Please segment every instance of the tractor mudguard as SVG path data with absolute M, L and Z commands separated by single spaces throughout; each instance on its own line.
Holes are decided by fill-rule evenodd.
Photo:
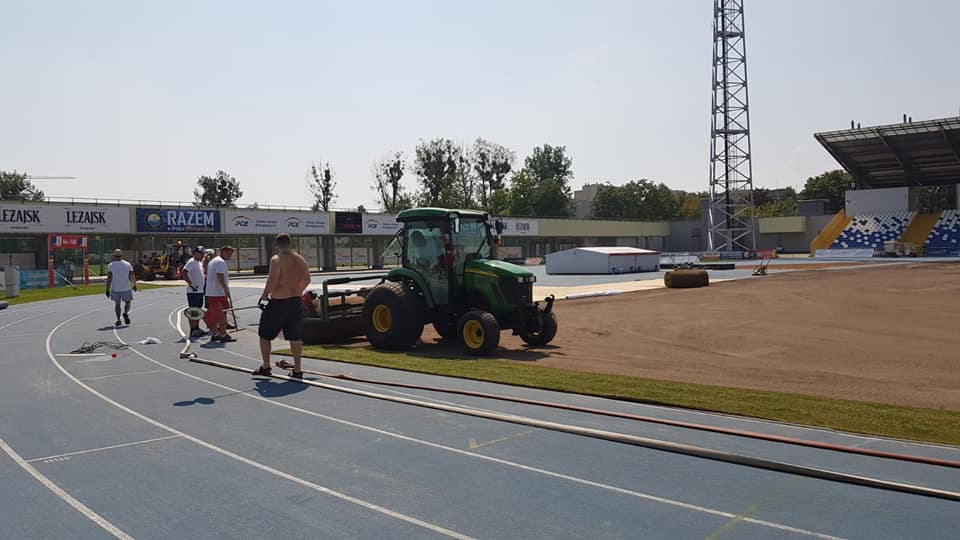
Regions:
M 392 281 L 400 281 L 407 279 L 413 281 L 422 293 L 428 309 L 432 309 L 436 306 L 433 299 L 431 290 L 426 285 L 421 275 L 413 270 L 401 267 L 392 269 L 387 275 L 385 279 Z

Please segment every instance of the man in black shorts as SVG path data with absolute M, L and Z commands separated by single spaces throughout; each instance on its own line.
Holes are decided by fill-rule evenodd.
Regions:
M 271 258 L 268 278 L 259 302 L 268 302 L 261 314 L 258 331 L 262 361 L 262 365 L 253 375 L 269 376 L 271 372 L 270 362 L 271 344 L 282 329 L 285 338 L 289 343 L 294 359 L 291 376 L 302 378 L 301 360 L 302 348 L 302 332 L 304 323 L 305 307 L 301 298 L 304 290 L 310 283 L 309 269 L 304 258 L 292 249 L 290 236 L 284 232 L 276 237 L 275 244 L 279 252 Z M 286 368 L 286 364 L 277 363 Z
M 201 263 L 203 257 L 205 252 L 203 246 L 197 246 L 193 251 L 193 257 L 187 260 L 181 271 L 181 277 L 187 284 L 187 303 L 189 307 L 203 309 L 204 303 L 205 273 Z M 190 327 L 190 338 L 198 338 L 208 334 L 199 328 L 199 320 L 192 319 L 188 319 Z

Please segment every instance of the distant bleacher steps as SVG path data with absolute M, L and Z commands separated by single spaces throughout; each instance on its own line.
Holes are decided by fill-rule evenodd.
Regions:
M 810 252 L 812 257 L 817 250 L 830 248 L 844 229 L 848 226 L 852 219 L 846 215 L 845 210 L 840 210 L 812 241 L 810 245 Z
M 940 214 L 917 214 L 899 239 L 900 242 L 904 242 L 913 243 L 919 245 L 924 245 L 940 218 Z

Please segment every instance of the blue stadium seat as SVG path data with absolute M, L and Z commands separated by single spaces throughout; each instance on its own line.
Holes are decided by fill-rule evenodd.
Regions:
M 847 227 L 840 234 L 831 247 L 832 249 L 855 248 L 871 248 L 877 250 L 883 250 L 885 242 L 899 239 L 914 217 L 915 212 L 895 212 L 891 213 L 865 214 L 855 216 Z
M 947 210 L 942 212 L 936 224 L 929 235 L 926 244 L 928 252 L 932 251 L 939 252 L 956 252 L 960 251 L 960 210 Z

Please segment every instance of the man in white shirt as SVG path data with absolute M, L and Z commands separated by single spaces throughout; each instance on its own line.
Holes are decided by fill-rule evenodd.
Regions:
M 119 249 L 115 249 L 113 253 L 113 260 L 108 266 L 106 290 L 106 296 L 114 301 L 116 318 L 115 326 L 121 326 L 121 301 L 125 303 L 122 315 L 125 324 L 130 325 L 129 313 L 133 297 L 132 292 L 138 290 L 134 270 L 131 264 L 123 259 L 123 252 Z
M 204 319 L 212 334 L 211 341 L 224 343 L 237 341 L 227 333 L 226 310 L 230 308 L 232 303 L 228 273 L 229 269 L 227 263 L 232 257 L 234 249 L 228 245 L 220 248 L 220 256 L 212 258 L 207 267 L 206 282 L 206 299 L 208 306 Z
M 205 253 L 203 246 L 197 246 L 193 251 L 193 256 L 184 265 L 181 271 L 181 277 L 187 284 L 187 303 L 190 308 L 203 308 L 204 301 L 205 276 L 201 261 Z M 208 334 L 199 328 L 199 320 L 188 319 L 191 330 L 190 333 L 190 338 L 197 338 Z

